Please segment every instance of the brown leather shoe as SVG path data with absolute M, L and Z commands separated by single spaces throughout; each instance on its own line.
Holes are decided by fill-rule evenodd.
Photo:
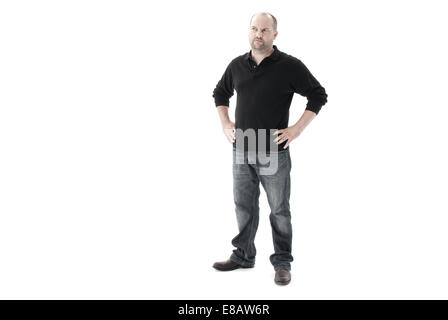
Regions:
M 243 266 L 229 259 L 228 260 L 220 262 L 215 262 L 213 266 L 216 269 L 220 271 L 229 271 L 234 270 L 240 268 L 253 268 L 253 266 L 249 267 Z
M 291 279 L 291 272 L 285 269 L 277 269 L 275 275 L 275 283 L 279 285 L 288 285 Z

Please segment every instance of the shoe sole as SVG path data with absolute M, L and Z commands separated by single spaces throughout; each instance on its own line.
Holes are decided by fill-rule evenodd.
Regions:
M 213 266 L 216 270 L 223 271 L 230 271 L 242 268 L 244 269 L 249 268 L 253 268 L 253 266 L 251 267 L 241 266 L 237 266 L 230 268 L 222 268 L 217 266 Z
M 289 281 L 279 281 L 275 280 L 275 283 L 278 285 L 286 285 L 290 283 L 291 279 L 287 280 Z

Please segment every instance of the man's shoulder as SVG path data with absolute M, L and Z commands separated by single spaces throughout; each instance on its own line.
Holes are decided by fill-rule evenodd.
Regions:
M 302 61 L 298 58 L 297 57 L 287 53 L 283 52 L 281 52 L 281 56 L 285 62 L 286 61 L 292 63 L 302 63 Z
M 290 71 L 302 71 L 307 68 L 303 61 L 299 58 L 290 54 L 284 53 L 283 54 L 283 59 L 281 59 Z

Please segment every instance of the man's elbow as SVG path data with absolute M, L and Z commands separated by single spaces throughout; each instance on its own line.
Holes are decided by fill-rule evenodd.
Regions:
M 328 95 L 323 87 L 320 87 L 316 89 L 307 97 L 311 105 L 315 105 L 322 106 L 326 104 L 328 100 Z
M 215 105 L 216 107 L 221 106 L 229 106 L 229 98 L 221 96 L 213 96 L 214 98 Z
M 316 94 L 313 95 L 308 97 L 308 102 L 306 107 L 306 111 L 307 110 L 314 112 L 317 115 L 323 106 L 327 103 L 327 99 L 328 95 L 327 95 L 324 90 L 323 92 Z
M 223 105 L 228 106 L 229 106 L 229 101 L 231 97 L 231 95 L 228 95 L 223 93 L 218 90 L 214 90 L 212 97 L 214 98 L 215 104 L 217 106 Z

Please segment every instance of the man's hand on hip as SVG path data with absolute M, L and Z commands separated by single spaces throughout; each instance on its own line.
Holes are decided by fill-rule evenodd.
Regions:
M 229 142 L 232 143 L 235 141 L 235 123 L 231 121 L 224 123 L 222 126 L 223 131 Z
M 284 141 L 288 141 L 287 142 L 283 148 L 286 149 L 292 141 L 298 137 L 304 129 L 296 125 L 290 127 L 283 129 L 278 130 L 273 133 L 274 134 L 280 134 L 272 141 L 277 143 L 277 145 L 283 143 Z

